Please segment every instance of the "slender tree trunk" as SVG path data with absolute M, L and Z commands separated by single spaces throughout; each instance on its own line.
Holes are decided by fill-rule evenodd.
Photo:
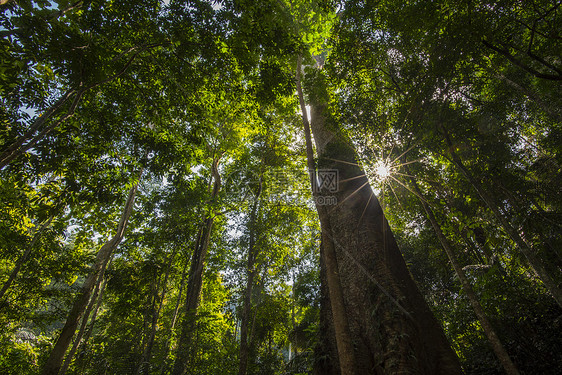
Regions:
M 172 317 L 168 338 L 166 342 L 164 348 L 165 346 L 164 354 L 162 357 L 162 363 L 159 372 L 163 375 L 165 371 L 166 366 L 166 362 L 170 349 L 170 343 L 177 320 L 179 314 L 182 296 L 183 290 L 185 286 L 186 279 L 188 267 L 188 263 L 187 262 L 182 272 L 180 284 L 180 288 L 178 292 L 178 296 Z
M 245 375 L 247 371 L 248 355 L 249 350 L 248 335 L 248 330 L 250 318 L 251 306 L 252 283 L 254 282 L 255 273 L 254 266 L 254 259 L 250 259 L 251 255 L 249 253 L 248 264 L 248 277 L 243 303 L 243 310 L 241 320 L 240 337 L 239 366 L 238 375 Z
M 187 364 L 192 346 L 193 333 L 195 329 L 196 316 L 202 285 L 202 277 L 214 219 L 214 209 L 210 206 L 209 211 L 204 220 L 195 245 L 189 275 L 187 292 L 184 308 L 185 315 L 182 324 L 182 328 L 176 353 L 176 358 L 172 375 L 184 375 L 187 370 Z M 210 202 L 211 206 L 215 203 L 217 197 L 221 186 L 220 176 L 218 170 L 218 164 L 221 158 L 215 158 L 212 165 L 212 174 L 214 181 Z
M 295 331 L 296 326 L 295 313 L 295 291 L 294 278 L 294 274 L 292 274 L 291 279 L 292 283 L 291 288 L 291 328 L 294 333 Z M 291 344 L 293 343 L 289 342 L 289 360 L 290 362 L 293 357 L 292 353 L 293 349 Z M 295 339 L 295 344 L 294 349 L 295 353 L 294 357 L 298 356 L 298 339 Z
M 192 348 L 192 339 L 196 324 L 196 316 L 202 284 L 202 277 L 207 250 L 213 223 L 212 217 L 206 217 L 199 231 L 192 258 L 187 285 L 186 298 L 183 309 L 184 315 L 181 327 L 181 332 L 178 340 L 176 352 L 176 358 L 172 374 L 177 375 L 184 375 L 187 370 L 187 364 L 189 360 Z
M 447 255 L 452 266 L 461 283 L 463 289 L 466 294 L 473 309 L 492 347 L 494 352 L 508 375 L 518 375 L 519 371 L 513 363 L 511 359 L 500 340 L 479 301 L 478 297 L 474 291 L 460 264 L 457 260 L 452 246 L 444 235 L 438 222 L 431 208 L 426 202 L 415 180 L 410 178 L 410 181 L 428 218 L 441 245 Z
M 321 223 L 324 256 L 333 321 L 335 333 L 337 353 L 327 353 L 332 358 L 338 356 L 341 374 L 445 374 L 449 375 L 461 373 L 459 361 L 449 344 L 439 323 L 435 318 L 410 275 L 378 200 L 369 185 L 367 177 L 358 165 L 355 151 L 341 134 L 337 133 L 334 121 L 328 114 L 326 99 L 328 94 L 323 91 L 321 82 L 311 93 L 311 127 L 319 160 L 320 175 L 327 182 L 329 173 L 338 173 L 339 186 L 325 186 L 323 182 L 318 196 L 324 198 L 316 201 Z M 337 330 L 341 323 L 337 314 L 339 309 L 343 309 L 343 318 L 348 324 L 350 334 L 345 335 L 351 342 L 351 349 L 341 348 L 341 338 Z M 331 279 L 334 275 L 338 276 L 343 302 L 334 303 Z M 352 359 L 348 358 L 347 350 L 352 352 Z M 329 263 L 333 260 L 337 261 L 336 265 Z
M 486 264 L 492 266 L 496 266 L 502 277 L 506 275 L 506 273 L 501 264 L 497 259 L 497 258 L 491 250 L 486 242 L 484 230 L 480 227 L 477 227 L 473 229 L 476 244 L 472 240 L 466 228 L 459 230 L 455 225 L 455 229 L 458 235 L 463 238 L 470 248 L 475 248 L 474 251 L 477 255 L 477 259 L 481 259 L 481 264 Z M 444 186 L 434 181 L 433 181 L 431 185 L 439 190 L 441 195 L 443 196 L 446 203 L 446 208 L 450 214 L 454 215 L 454 203 L 451 198 L 451 194 L 446 190 Z
M 127 224 L 133 210 L 135 198 L 138 186 L 138 182 L 131 188 L 115 235 L 101 247 L 97 255 L 91 270 L 74 302 L 73 306 L 68 316 L 65 324 L 41 372 L 42 375 L 58 375 L 61 367 L 64 356 L 73 337 L 79 321 L 85 310 L 93 290 L 102 270 L 104 269 L 109 261 L 114 250 L 119 244 L 122 241 Z
M 562 307 L 562 290 L 548 273 L 541 260 L 536 256 L 535 251 L 523 238 L 500 211 L 499 207 L 487 193 L 481 184 L 472 175 L 463 163 L 459 156 L 454 151 L 453 146 L 449 135 L 445 129 L 441 127 L 444 134 L 446 143 L 449 146 L 451 158 L 454 165 L 459 169 L 461 173 L 473 187 L 484 202 L 492 212 L 495 217 L 508 235 L 514 242 L 526 258 L 532 268 L 541 280 L 546 288 L 551 294 L 558 304 Z
M 106 278 L 99 294 L 96 305 L 92 313 L 92 317 L 91 317 L 89 326 L 87 330 L 84 335 L 84 337 L 80 344 L 79 348 L 81 353 L 84 353 L 87 347 L 90 338 L 93 332 L 99 310 L 103 302 L 103 294 L 107 285 L 108 279 Z M 83 361 L 82 363 L 83 356 L 79 356 L 77 359 L 77 363 L 76 368 L 81 368 Z M 84 372 L 82 368 L 81 372 Z M 64 373 L 60 374 L 64 375 Z
M 143 316 L 143 326 L 140 334 L 141 338 L 138 342 L 140 343 L 139 350 L 141 353 L 139 362 L 135 365 L 133 365 L 134 370 L 133 371 L 134 375 L 139 375 L 145 365 L 145 354 L 149 340 L 153 317 L 154 318 L 159 299 L 159 294 L 160 286 L 163 278 L 164 277 L 155 273 L 151 285 L 151 289 L 152 291 L 150 299 L 147 304 Z
M 31 243 L 27 247 L 23 254 L 19 257 L 7 280 L 3 285 L 0 291 L 0 301 L 2 300 L 5 294 L 10 287 L 13 282 L 16 278 L 23 265 L 27 260 L 31 253 L 36 243 L 42 234 L 45 229 L 49 226 L 53 218 L 52 216 L 48 221 L 44 223 L 38 228 L 33 237 Z M 4 305 L 0 304 L 0 309 Z
M 101 271 L 100 276 L 96 285 L 94 293 L 83 316 L 79 331 L 75 339 L 72 347 L 66 358 L 60 371 L 60 375 L 65 375 L 74 357 L 77 350 L 81 343 L 82 338 L 86 330 L 86 328 L 91 311 L 97 312 L 97 310 L 101 304 L 101 302 L 107 281 L 107 279 L 104 280 L 105 269 Z M 95 319 L 95 314 L 92 317 L 92 324 Z
M 257 214 L 260 196 L 262 191 L 262 181 L 260 176 L 260 178 L 258 190 L 256 194 L 254 203 L 252 207 L 248 226 L 249 230 L 249 243 L 247 265 L 247 282 L 243 302 L 243 310 L 241 320 L 240 342 L 239 361 L 239 366 L 238 375 L 244 375 L 247 373 L 248 356 L 249 352 L 248 331 L 251 309 L 251 301 L 254 279 L 257 272 L 255 263 L 258 252 L 256 248 L 256 238 Z
M 141 373 L 148 374 L 150 369 L 150 363 L 152 355 L 152 350 L 153 348 L 157 330 L 158 322 L 162 308 L 163 307 L 167 289 L 167 284 L 177 250 L 175 247 L 170 257 L 170 260 L 164 277 L 161 295 L 158 298 L 158 291 L 157 289 L 158 309 L 154 308 L 152 312 L 151 328 L 146 341 L 147 342 L 144 350 L 140 365 L 138 369 L 137 373 Z

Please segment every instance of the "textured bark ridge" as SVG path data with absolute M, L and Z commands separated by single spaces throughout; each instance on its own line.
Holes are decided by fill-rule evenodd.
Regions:
M 459 362 L 444 334 L 441 326 L 432 313 L 410 275 L 378 200 L 374 194 L 363 171 L 357 164 L 355 153 L 346 141 L 329 127 L 325 104 L 316 102 L 311 107 L 311 126 L 319 160 L 318 169 L 338 170 L 339 184 L 337 192 L 330 192 L 325 189 L 320 190 L 319 196 L 337 198 L 337 204 L 319 207 L 328 222 L 327 226 L 322 223 L 323 241 L 332 241 L 336 256 L 338 273 L 343 293 L 347 321 L 353 342 L 355 367 L 354 372 L 358 374 L 462 374 Z M 327 299 L 324 293 L 321 326 L 323 330 L 316 373 L 329 374 L 340 374 L 341 353 L 336 352 L 337 342 L 334 332 L 335 318 L 328 317 L 331 307 L 326 305 Z

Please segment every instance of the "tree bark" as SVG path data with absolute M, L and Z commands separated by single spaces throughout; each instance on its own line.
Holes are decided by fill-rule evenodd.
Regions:
M 202 277 L 214 219 L 214 208 L 210 207 L 200 229 L 194 249 L 189 275 L 186 301 L 184 307 L 185 315 L 182 324 L 182 328 L 176 352 L 176 358 L 172 374 L 175 375 L 182 375 L 186 374 L 187 368 L 187 364 L 192 346 L 193 333 L 195 329 L 196 316 L 202 285 Z M 213 161 L 211 170 L 214 181 L 210 202 L 211 207 L 215 202 L 221 186 L 221 181 L 218 169 L 218 164 L 221 159 L 217 157 Z
M 439 224 L 431 208 L 426 202 L 415 180 L 411 177 L 410 181 L 413 188 L 416 193 L 429 221 L 431 224 L 437 237 L 449 259 L 454 270 L 461 283 L 463 289 L 466 294 L 473 309 L 477 317 L 481 324 L 482 328 L 492 347 L 494 352 L 508 375 L 519 375 L 519 371 L 512 361 L 496 333 L 468 279 L 465 274 L 454 253 L 453 247 L 443 233 Z M 412 173 L 408 172 L 409 176 Z
M 311 96 L 312 131 L 319 160 L 319 167 L 326 171 L 337 171 L 340 185 L 332 192 L 322 189 L 318 195 L 325 198 L 324 202 L 316 201 L 322 228 L 323 252 L 334 251 L 337 264 L 335 272 L 331 270 L 329 253 L 325 256 L 327 280 L 332 272 L 339 277 L 343 300 L 344 318 L 348 322 L 352 352 L 355 360 L 354 367 L 341 350 L 340 344 L 341 338 L 336 330 L 339 324 L 335 309 L 341 308 L 333 302 L 333 292 L 329 290 L 333 323 L 338 353 L 327 353 L 329 357 L 339 359 L 341 373 L 368 374 L 408 373 L 413 374 L 462 374 L 458 359 L 452 350 L 439 323 L 435 318 L 410 275 L 378 200 L 370 188 L 367 178 L 357 163 L 355 151 L 341 135 L 331 129 L 337 128 L 328 114 L 326 95 L 318 94 L 322 89 L 320 83 Z M 333 197 L 338 203 L 330 206 L 319 204 L 332 202 Z M 329 373 L 338 373 L 332 368 Z M 328 289 L 333 286 L 328 281 Z
M 333 242 L 329 232 L 329 217 L 324 207 L 318 203 L 321 196 L 318 188 L 311 133 L 301 82 L 301 68 L 302 55 L 298 57 L 296 77 L 297 91 L 299 102 L 301 109 L 306 143 L 307 163 L 310 175 L 311 187 L 322 229 L 321 254 L 325 268 L 325 273 L 329 298 L 330 308 L 335 336 L 339 367 L 342 375 L 355 374 L 357 369 L 355 355 L 352 342 L 343 294 L 341 282 L 339 276 L 336 255 Z
M 455 152 L 450 138 L 445 128 L 441 126 L 445 139 L 450 151 L 451 160 L 461 173 L 477 192 L 504 230 L 517 246 L 529 263 L 531 267 L 542 281 L 547 290 L 549 291 L 558 304 L 562 307 L 562 290 L 552 278 L 549 274 L 539 258 L 535 254 L 534 250 L 521 236 L 516 229 L 512 226 L 501 212 L 498 206 L 491 197 L 487 193 L 481 184 L 473 177 L 460 158 Z
M 330 300 L 326 271 L 326 266 L 324 261 L 325 257 L 323 254 L 323 247 L 320 246 L 320 317 L 318 337 L 314 350 L 315 364 L 313 370 L 313 375 L 340 375 L 340 369 L 338 356 L 333 354 L 338 353 L 336 343 L 336 339 Z
M 64 356 L 73 337 L 79 321 L 85 310 L 99 276 L 109 261 L 114 250 L 119 244 L 122 241 L 127 224 L 134 207 L 134 202 L 138 186 L 138 181 L 130 190 L 116 233 L 113 237 L 102 246 L 97 255 L 91 270 L 74 302 L 73 306 L 68 316 L 65 324 L 41 372 L 42 375 L 58 375 L 61 367 Z M 138 175 L 142 175 L 142 171 Z
M 262 181 L 260 176 L 259 184 L 254 203 L 252 207 L 248 226 L 249 230 L 249 243 L 247 265 L 247 280 L 243 303 L 243 310 L 241 320 L 240 340 L 239 363 L 238 375 L 246 375 L 247 369 L 249 349 L 248 336 L 248 331 L 251 309 L 251 301 L 254 279 L 257 272 L 255 263 L 258 252 L 256 248 L 256 233 L 257 219 L 256 219 L 259 203 L 260 196 L 262 191 Z

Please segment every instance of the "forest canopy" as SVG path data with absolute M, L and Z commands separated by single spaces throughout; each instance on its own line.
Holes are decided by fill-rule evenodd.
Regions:
M 0 372 L 7 374 L 239 374 L 562 374 L 562 0 L 439 1 L 411 0 L 143 0 L 0 0 Z

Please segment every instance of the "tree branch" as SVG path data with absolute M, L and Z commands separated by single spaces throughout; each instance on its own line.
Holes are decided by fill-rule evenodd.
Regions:
M 515 65 L 538 78 L 550 80 L 558 81 L 562 80 L 562 74 L 557 75 L 547 74 L 542 73 L 526 65 L 518 59 L 509 53 L 509 51 L 500 48 L 494 45 L 483 39 L 482 42 L 485 46 L 503 55 L 510 61 Z

